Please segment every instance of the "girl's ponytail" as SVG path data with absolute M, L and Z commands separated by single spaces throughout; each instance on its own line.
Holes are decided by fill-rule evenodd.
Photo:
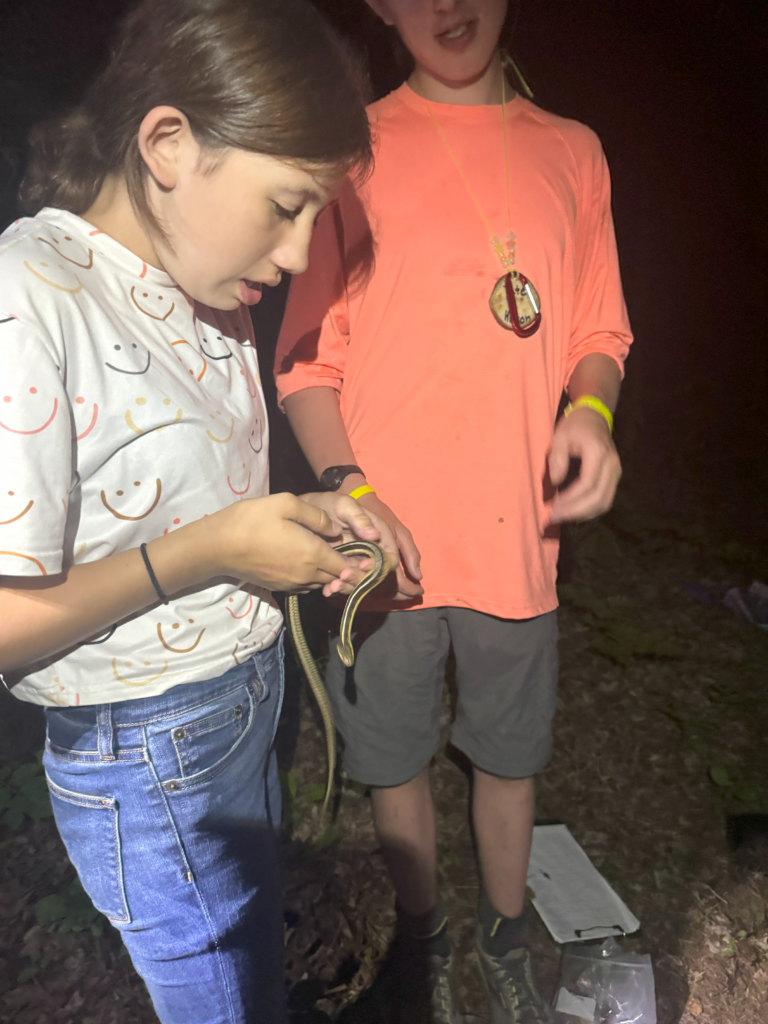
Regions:
M 34 215 L 45 206 L 51 206 L 77 213 L 83 212 L 91 206 L 98 194 L 108 169 L 99 152 L 93 121 L 81 107 L 65 117 L 44 122 L 34 128 L 29 138 L 29 155 L 26 172 L 19 191 L 20 204 L 24 212 Z

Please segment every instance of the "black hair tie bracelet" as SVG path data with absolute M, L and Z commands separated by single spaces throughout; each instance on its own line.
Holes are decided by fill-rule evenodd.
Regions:
M 167 605 L 169 603 L 169 599 L 165 594 L 161 588 L 151 564 L 148 556 L 146 543 L 142 543 L 139 549 L 145 565 L 148 574 L 155 590 L 158 596 L 163 603 Z

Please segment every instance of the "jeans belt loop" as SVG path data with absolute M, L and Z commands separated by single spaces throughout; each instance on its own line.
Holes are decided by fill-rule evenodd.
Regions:
M 115 760 L 114 741 L 114 736 L 112 720 L 111 706 L 108 704 L 97 705 L 97 722 L 98 750 L 102 760 Z

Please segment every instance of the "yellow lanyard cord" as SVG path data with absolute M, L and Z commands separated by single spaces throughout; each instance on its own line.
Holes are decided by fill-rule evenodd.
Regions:
M 502 114 L 505 167 L 506 193 L 508 231 L 511 232 L 511 214 L 510 189 L 508 142 L 506 100 L 506 74 L 502 64 Z
M 506 261 L 500 241 L 495 234 L 481 205 L 457 158 L 455 153 L 430 105 L 429 101 L 424 100 L 428 113 L 440 136 L 482 220 L 491 240 L 491 244 L 505 269 L 514 262 L 514 238 L 511 228 L 511 210 L 508 142 L 506 100 L 505 73 L 502 66 L 502 119 L 503 129 L 507 211 L 508 223 L 508 241 L 512 239 L 509 249 L 510 254 Z

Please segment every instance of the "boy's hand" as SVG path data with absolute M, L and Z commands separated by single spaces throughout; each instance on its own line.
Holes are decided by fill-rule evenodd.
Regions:
M 561 417 L 555 428 L 551 450 L 548 457 L 549 477 L 556 488 L 566 479 L 571 457 L 582 460 L 578 478 L 564 490 L 555 495 L 551 508 L 553 522 L 572 520 L 589 520 L 604 513 L 611 507 L 622 471 L 619 457 L 605 419 L 592 409 L 582 407 L 574 410 L 567 418 Z
M 345 494 L 334 492 L 314 492 L 299 496 L 301 500 L 323 510 L 328 516 L 337 535 L 346 542 L 355 538 L 380 544 L 381 532 L 373 523 L 365 509 L 354 499 Z
M 328 516 L 340 542 L 352 540 L 356 538 L 378 544 L 383 551 L 391 569 L 399 563 L 399 555 L 393 538 L 383 535 L 390 533 L 385 524 L 371 515 L 354 499 L 347 495 L 333 492 L 320 492 L 302 495 L 301 500 L 323 510 Z M 371 560 L 366 558 L 349 561 L 355 570 L 354 577 L 334 581 L 323 588 L 323 594 L 327 597 L 334 593 L 349 593 L 372 566 Z
M 366 508 L 372 520 L 381 530 L 381 545 L 389 557 L 392 564 L 397 566 L 396 576 L 397 588 L 396 594 L 392 595 L 395 600 L 408 601 L 423 594 L 423 589 L 418 582 L 422 577 L 420 566 L 420 553 L 414 542 L 410 532 L 386 504 L 381 501 L 376 494 L 368 493 L 356 500 Z

